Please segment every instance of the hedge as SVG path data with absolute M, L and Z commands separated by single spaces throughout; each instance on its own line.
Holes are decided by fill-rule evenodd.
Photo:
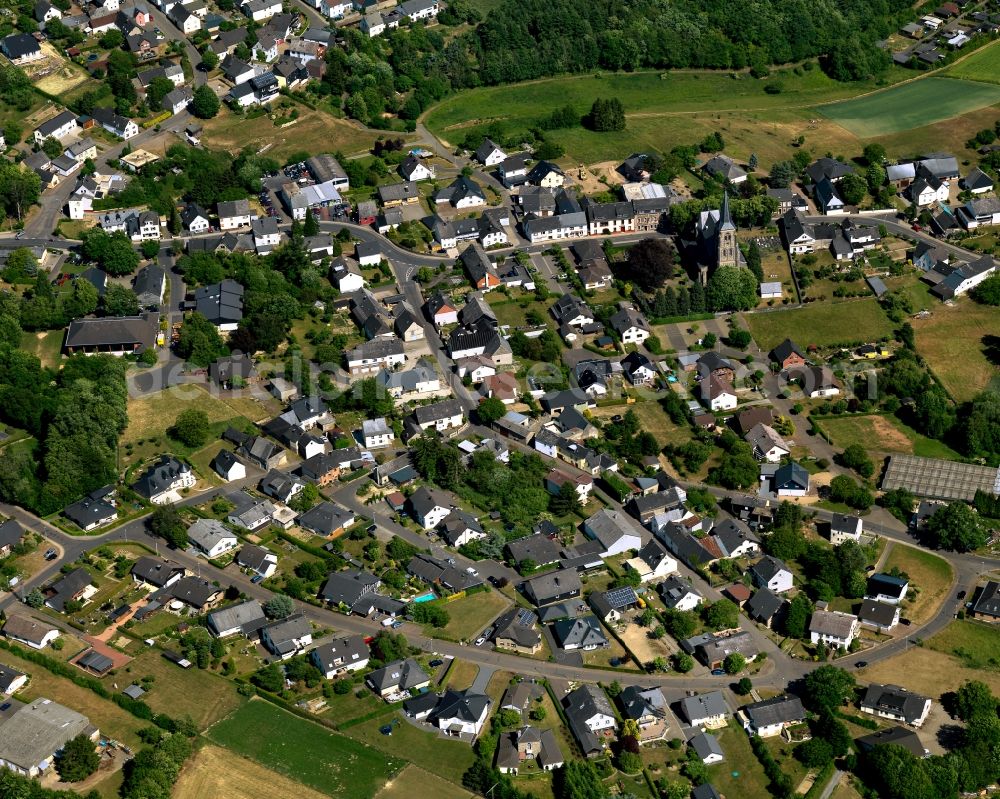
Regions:
M 753 752 L 763 767 L 769 781 L 768 790 L 777 799 L 785 799 L 792 794 L 793 787 L 790 778 L 783 772 L 764 742 L 758 735 L 751 737 L 750 741 Z

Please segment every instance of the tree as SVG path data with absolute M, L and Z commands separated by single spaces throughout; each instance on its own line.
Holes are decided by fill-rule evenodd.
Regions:
M 195 89 L 192 102 L 190 106 L 191 112 L 197 117 L 201 119 L 209 119 L 214 117 L 218 114 L 220 107 L 220 101 L 212 89 L 207 85 L 202 85 Z
M 734 690 L 738 695 L 743 696 L 749 695 L 753 689 L 752 680 L 748 677 L 743 677 L 738 682 Z
M 626 123 L 624 108 L 622 102 L 617 98 L 605 99 L 599 98 L 594 100 L 590 111 L 583 119 L 584 125 L 592 130 L 599 132 L 621 131 L 625 129 Z
M 477 414 L 482 425 L 491 425 L 499 419 L 506 415 L 507 411 L 506 406 L 500 398 L 496 397 L 489 397 L 481 402 L 477 409 Z
M 916 501 L 916 496 L 907 489 L 902 488 L 887 490 L 882 496 L 880 502 L 892 515 L 905 524 L 909 523 Z
M 274 594 L 271 598 L 266 601 L 264 605 L 264 610 L 268 617 L 274 619 L 282 619 L 288 617 L 294 612 L 295 606 L 292 598 L 283 594 Z
M 203 446 L 207 442 L 210 435 L 210 423 L 206 412 L 196 408 L 188 408 L 181 412 L 176 418 L 174 425 L 168 430 L 168 434 L 193 449 Z
M 606 793 L 593 763 L 589 761 L 579 760 L 571 760 L 555 771 L 553 783 L 553 793 L 557 799 L 605 799 Z
M 794 756 L 808 768 L 821 768 L 833 759 L 833 753 L 831 745 L 825 740 L 821 738 L 812 738 L 794 748 Z
M 864 198 L 868 187 L 866 182 L 861 176 L 852 173 L 844 176 L 837 184 L 837 190 L 844 202 L 850 205 L 858 205 Z
M 557 516 L 561 516 L 576 512 L 580 507 L 580 499 L 573 482 L 568 480 L 560 486 L 558 493 L 550 497 L 549 503 L 549 507 L 552 513 Z
M 806 706 L 816 712 L 824 710 L 834 712 L 847 702 L 853 695 L 856 685 L 856 681 L 853 675 L 841 668 L 831 665 L 823 665 L 808 673 L 804 680 L 804 694 L 803 699 Z
M 872 165 L 881 165 L 885 163 L 887 155 L 885 147 L 878 143 L 871 143 L 866 145 L 863 151 L 864 158 L 867 164 Z
M 733 311 L 748 310 L 756 306 L 758 299 L 757 293 L 758 289 L 757 279 L 749 269 L 725 266 L 717 268 L 710 278 L 706 287 L 706 302 L 710 311 Z
M 539 705 L 532 708 L 529 712 L 529 717 L 531 720 L 539 722 L 544 720 L 547 716 L 547 712 L 544 706 Z
M 874 472 L 874 465 L 864 447 L 860 443 L 855 443 L 848 446 L 840 456 L 840 461 L 842 465 L 855 471 L 863 477 L 868 479 Z
M 980 681 L 966 681 L 956 691 L 954 697 L 954 714 L 963 721 L 968 722 L 975 717 L 981 715 L 995 715 L 997 711 L 998 701 L 993 695 L 988 685 Z
M 787 188 L 795 179 L 797 175 L 797 170 L 795 166 L 791 161 L 786 160 L 773 163 L 769 176 L 769 183 L 772 188 Z
M 139 311 L 139 303 L 135 292 L 129 288 L 116 283 L 109 283 L 101 300 L 105 315 L 120 317 L 137 315 Z M 77 280 L 76 283 L 89 283 L 85 280 Z
M 444 628 L 450 621 L 450 615 L 444 608 L 439 605 L 428 603 L 416 603 L 411 611 L 413 619 L 416 623 L 423 624 L 429 624 L 436 628 Z
M 152 534 L 164 539 L 172 546 L 178 549 L 186 549 L 188 545 L 188 538 L 185 524 L 175 504 L 169 503 L 162 505 L 158 505 L 154 510 L 148 521 L 148 525 Z
M 141 243 L 140 248 L 143 257 L 147 259 L 153 259 L 159 252 L 160 246 L 158 241 L 152 240 L 146 240 Z
M 12 119 L 5 123 L 3 130 L 3 137 L 8 147 L 12 146 L 20 142 L 24 134 L 23 126 L 16 119 Z
M 971 290 L 970 295 L 975 301 L 984 304 L 994 306 L 1000 306 L 1000 274 L 995 274 L 982 282 Z
M 639 242 L 631 248 L 625 261 L 615 265 L 620 278 L 631 282 L 648 292 L 654 291 L 675 275 L 677 255 L 675 248 L 670 239 L 660 238 L 649 238 Z
M 303 236 L 308 237 L 319 235 L 319 224 L 315 216 L 312 212 L 311 208 L 307 208 L 306 214 L 303 224 Z
M 521 716 L 516 710 L 510 709 L 504 709 L 497 714 L 496 719 L 500 726 L 506 728 L 512 728 L 521 724 Z
M 172 81 L 164 77 L 155 77 L 148 85 L 146 91 L 146 102 L 149 107 L 157 111 L 161 108 L 163 98 L 175 88 Z
M 38 270 L 38 262 L 30 249 L 21 247 L 11 252 L 4 266 L 3 273 L 3 278 L 9 282 L 15 282 L 29 278 L 33 279 L 36 275 Z
M 207 46 L 202 53 L 201 65 L 205 72 L 210 72 L 219 66 L 219 56 Z
M 0 164 L 0 201 L 7 216 L 16 216 L 17 220 L 22 220 L 29 207 L 37 202 L 41 192 L 41 179 L 33 170 L 24 169 L 22 165 L 9 162 Z
M 737 605 L 730 600 L 724 598 L 705 606 L 702 614 L 706 624 L 714 630 L 732 629 L 739 626 L 738 609 Z
M 694 661 L 692 657 L 686 653 L 682 652 L 679 652 L 672 656 L 673 668 L 679 673 L 688 673 L 694 668 Z
M 37 609 L 41 608 L 44 604 L 45 599 L 40 589 L 35 588 L 25 597 L 25 603 L 30 607 Z
M 746 660 L 743 655 L 736 653 L 731 653 L 723 660 L 723 668 L 728 675 L 733 675 L 737 674 L 745 668 L 746 664 Z
M 954 550 L 960 552 L 967 552 L 983 547 L 986 542 L 986 534 L 978 515 L 965 502 L 957 501 L 938 509 L 926 523 L 926 539 L 929 544 L 938 548 Z
M 794 638 L 804 638 L 806 634 L 808 621 L 813 609 L 812 604 L 807 596 L 800 592 L 790 601 L 784 620 L 784 630 L 787 635 Z
M 55 759 L 55 766 L 61 780 L 65 782 L 79 782 L 85 779 L 96 771 L 100 764 L 100 759 L 93 741 L 84 734 L 80 734 L 65 743 L 62 750 Z
M 218 358 L 227 354 L 228 350 L 219 333 L 217 328 L 200 313 L 195 312 L 186 318 L 182 326 L 176 350 L 179 355 L 197 366 L 206 367 Z
M 640 755 L 629 751 L 623 748 L 616 756 L 616 762 L 619 770 L 627 774 L 634 774 L 640 772 L 643 766 L 643 762 Z
M 259 670 L 251 677 L 251 681 L 257 686 L 263 690 L 272 693 L 278 693 L 282 691 L 285 685 L 285 677 L 280 667 L 276 663 L 272 663 L 267 666 Z

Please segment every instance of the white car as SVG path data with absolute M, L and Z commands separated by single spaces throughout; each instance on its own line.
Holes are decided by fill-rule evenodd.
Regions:
M 475 642 L 474 646 L 478 647 L 482 646 L 485 642 L 486 641 L 486 637 L 484 636 L 480 636 Z
M 475 568 L 470 566 L 471 567 L 467 567 L 466 572 L 475 577 L 479 577 L 479 573 Z

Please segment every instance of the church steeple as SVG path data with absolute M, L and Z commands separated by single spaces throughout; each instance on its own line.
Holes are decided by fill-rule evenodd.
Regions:
M 732 220 L 731 215 L 728 194 L 728 190 L 724 195 L 722 207 L 720 213 L 717 237 L 718 241 L 717 260 L 717 266 L 729 266 L 734 267 L 738 265 L 738 252 L 736 238 L 736 227 Z
M 721 211 L 720 230 L 730 230 L 735 231 L 736 227 L 732 220 L 730 210 L 728 191 L 724 191 L 723 203 Z

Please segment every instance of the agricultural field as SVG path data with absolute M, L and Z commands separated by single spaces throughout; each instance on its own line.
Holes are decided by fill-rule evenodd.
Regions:
M 894 328 L 873 297 L 836 304 L 814 304 L 801 308 L 771 312 L 746 314 L 744 319 L 760 349 L 766 353 L 786 338 L 791 338 L 801 346 L 831 347 L 857 341 L 874 341 L 891 335 Z
M 371 799 L 387 781 L 401 770 L 405 763 L 395 758 L 387 758 L 367 747 L 298 717 L 262 700 L 255 700 L 248 703 L 209 729 L 208 736 L 211 740 L 265 767 L 300 782 L 325 795 L 334 795 L 348 799 Z
M 307 151 L 313 153 L 339 150 L 349 155 L 368 151 L 377 137 L 373 132 L 367 131 L 355 123 L 335 118 L 327 114 L 296 105 L 299 115 L 297 123 L 280 128 L 276 127 L 268 115 L 248 119 L 223 107 L 218 116 L 204 123 L 204 136 L 215 147 L 236 153 L 247 146 L 258 151 L 265 147 L 263 155 L 283 161 L 294 153 Z
M 939 303 L 927 318 L 911 321 L 916 334 L 917 349 L 954 399 L 959 402 L 971 400 L 992 382 L 997 385 L 1000 369 L 987 358 L 983 339 L 988 335 L 997 333 L 997 313 L 995 309 L 975 302 L 967 297 L 959 299 L 951 308 Z
M 509 604 L 505 596 L 495 591 L 482 591 L 441 605 L 450 615 L 450 621 L 444 628 L 436 629 L 427 626 L 426 631 L 431 632 L 437 637 L 457 641 L 473 639 L 495 619 Z
M 1000 49 L 994 43 L 983 47 L 946 69 L 945 74 L 955 78 L 996 84 L 1000 83 Z
M 174 788 L 173 799 L 199 799 L 210 796 L 224 796 L 234 799 L 282 799 L 294 795 L 300 799 L 321 799 L 324 795 L 277 773 L 264 768 L 250 759 L 241 757 L 222 747 L 206 745 L 186 764 Z
M 1000 102 L 1000 88 L 982 83 L 951 78 L 928 77 L 848 100 L 824 105 L 817 109 L 819 113 L 839 124 L 855 135 L 865 139 L 904 131 L 949 119 Z
M 908 575 L 911 581 L 911 586 L 903 605 L 903 615 L 915 624 L 921 624 L 932 618 L 950 590 L 953 579 L 953 570 L 948 562 L 932 553 L 899 543 L 893 543 L 881 569 L 886 570 L 897 568 Z M 918 591 L 914 595 L 914 586 Z M 915 599 L 909 602 L 911 595 Z
M 134 681 L 151 676 L 154 681 L 143 699 L 157 712 L 162 712 L 179 718 L 190 717 L 198 728 L 202 730 L 236 710 L 244 701 L 236 691 L 233 683 L 209 671 L 192 668 L 185 671 L 163 658 L 159 650 L 148 648 L 128 665 L 128 673 Z M 121 674 L 114 677 L 105 678 L 105 682 L 122 682 Z
M 852 444 L 860 444 L 870 451 L 880 453 L 901 453 L 929 457 L 949 459 L 960 459 L 960 455 L 942 442 L 927 437 L 914 430 L 892 415 L 858 415 L 818 421 L 819 426 L 828 433 L 837 448 L 844 449 Z
M 409 799 L 413 797 L 434 797 L 438 799 L 467 799 L 473 795 L 456 785 L 441 778 L 430 772 L 413 765 L 409 765 L 398 775 L 390 780 L 374 799 Z

